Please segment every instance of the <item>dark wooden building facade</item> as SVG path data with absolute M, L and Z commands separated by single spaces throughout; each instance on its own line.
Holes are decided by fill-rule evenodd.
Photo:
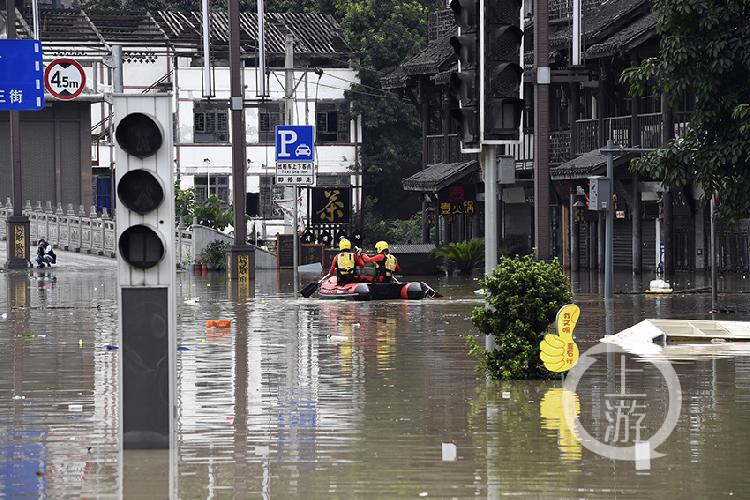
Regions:
M 573 206 L 578 200 L 586 203 L 590 177 L 606 173 L 606 158 L 598 151 L 610 139 L 624 147 L 655 148 L 687 131 L 692 101 L 688 98 L 676 103 L 648 88 L 645 97 L 630 97 L 620 80 L 623 70 L 657 54 L 658 37 L 650 0 L 582 0 L 582 65 L 572 66 L 572 0 L 550 0 L 548 20 L 551 76 L 549 119 L 550 225 L 550 254 L 561 258 L 565 266 L 574 269 L 596 269 L 604 266 L 604 222 L 600 213 Z M 469 223 L 453 214 L 441 215 L 441 193 L 454 185 L 472 186 L 478 195 L 477 213 L 480 218 L 483 209 L 481 176 L 475 157 L 460 154 L 455 124 L 448 114 L 448 78 L 457 67 L 449 39 L 456 31 L 450 9 L 430 14 L 428 46 L 382 81 L 386 87 L 413 97 L 419 107 L 423 126 L 423 171 L 404 181 L 404 189 L 421 192 L 425 214 L 423 239 L 430 237 L 429 224 L 434 219 L 438 244 L 482 235 L 482 219 Z M 667 191 L 655 180 L 636 176 L 628 167 L 632 155 L 616 155 L 614 188 L 616 202 L 614 267 L 636 271 L 656 269 L 661 263 L 668 273 L 709 268 L 709 218 L 699 186 Z M 524 132 L 521 143 L 505 152 L 515 158 L 516 183 L 501 188 L 500 235 L 530 248 L 533 239 L 534 103 L 533 13 L 527 1 L 525 25 Z M 724 270 L 747 270 L 748 266 L 748 222 L 719 229 L 720 266 Z

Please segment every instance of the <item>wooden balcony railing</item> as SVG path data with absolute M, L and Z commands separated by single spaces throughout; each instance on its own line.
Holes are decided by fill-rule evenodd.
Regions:
M 452 134 L 448 136 L 446 151 L 445 144 L 445 137 L 442 135 L 427 135 L 427 144 L 426 165 L 440 163 L 449 163 L 467 161 L 477 158 L 477 155 L 467 154 L 462 154 L 460 150 L 460 142 L 457 134 Z M 507 154 L 514 156 L 517 162 L 526 162 L 530 163 L 533 159 L 533 131 L 525 131 L 523 135 L 523 140 L 517 145 L 513 145 L 506 148 Z
M 575 132 L 577 139 L 576 156 L 605 146 L 606 140 L 610 138 L 617 144 L 626 147 L 656 148 L 662 145 L 663 129 L 663 121 L 661 113 L 649 113 L 637 115 L 637 127 L 638 133 L 636 137 L 632 138 L 632 115 L 606 118 L 602 121 L 605 128 L 604 141 L 599 131 L 599 119 L 591 119 L 577 120 L 575 126 Z M 675 137 L 679 137 L 687 132 L 690 112 L 674 112 Z

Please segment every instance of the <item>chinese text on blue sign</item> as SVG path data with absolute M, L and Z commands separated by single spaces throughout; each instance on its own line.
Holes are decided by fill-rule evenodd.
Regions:
M 44 68 L 42 60 L 42 44 L 36 40 L 7 40 L 0 40 L 0 110 L 18 110 L 37 111 L 44 108 Z
M 307 125 L 281 125 L 276 127 L 275 133 L 276 141 L 276 161 L 288 163 L 307 162 L 313 162 L 315 153 L 314 140 L 314 127 Z

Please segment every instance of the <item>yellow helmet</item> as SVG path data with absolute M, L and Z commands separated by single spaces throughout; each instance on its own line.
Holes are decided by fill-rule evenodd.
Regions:
M 388 243 L 384 241 L 379 241 L 375 244 L 375 248 L 377 252 L 377 253 L 381 253 L 385 250 L 389 248 Z
M 339 243 L 339 247 L 340 251 L 347 250 L 351 250 L 351 242 L 347 239 L 341 239 Z

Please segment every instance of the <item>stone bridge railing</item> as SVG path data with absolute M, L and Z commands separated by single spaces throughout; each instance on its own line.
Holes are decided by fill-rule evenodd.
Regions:
M 30 241 L 35 242 L 42 238 L 54 246 L 68 251 L 89 253 L 112 257 L 116 256 L 116 245 L 115 222 L 105 210 L 98 215 L 95 207 L 91 206 L 89 212 L 85 212 L 82 204 L 76 213 L 71 203 L 64 212 L 60 202 L 54 210 L 50 201 L 43 209 L 41 202 L 37 202 L 37 207 L 33 209 L 29 200 L 22 211 L 30 219 Z M 194 251 L 192 231 L 179 227 L 175 234 L 176 252 L 176 260 L 178 264 L 187 264 L 193 262 Z M 9 199 L 4 206 L 0 206 L 0 240 L 7 240 L 7 231 L 6 218 L 12 214 L 13 208 Z

